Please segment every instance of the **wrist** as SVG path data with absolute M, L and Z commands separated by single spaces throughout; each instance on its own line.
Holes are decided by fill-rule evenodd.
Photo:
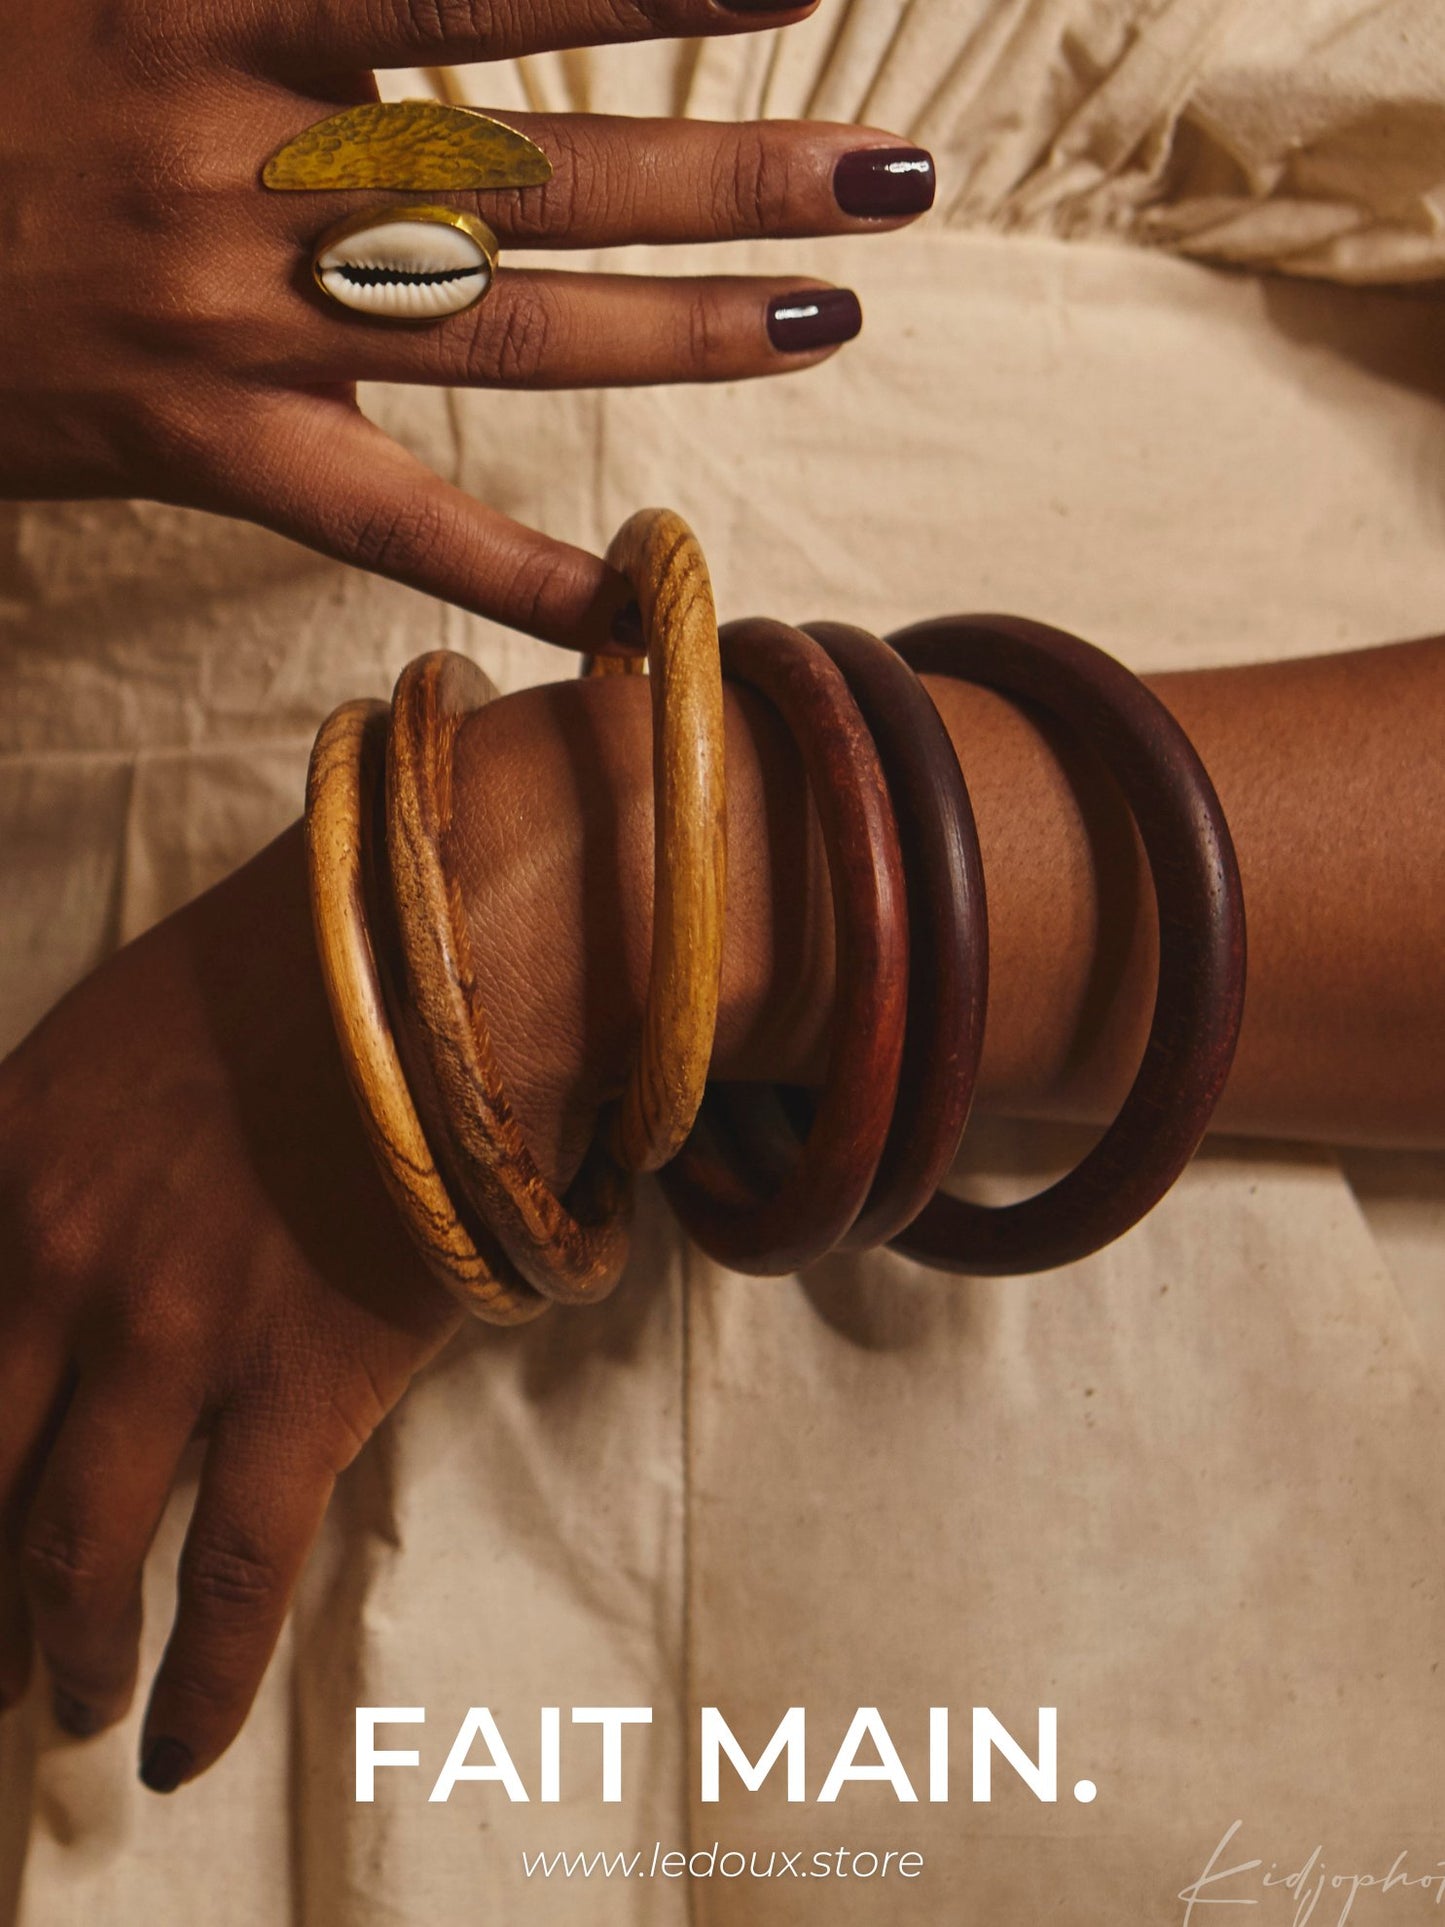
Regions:
M 585 1150 L 599 1107 L 620 1093 L 636 1044 L 647 985 L 653 858 L 649 703 L 640 678 L 552 684 L 489 704 L 458 735 L 456 868 L 492 1013 L 494 1044 L 534 1151 L 553 1177 L 565 1178 Z M 979 825 L 989 897 L 992 988 L 979 1101 L 996 1109 L 1097 1116 L 1123 1096 L 1148 1022 L 1154 938 L 1131 825 L 1108 780 L 1016 707 L 982 689 L 929 678 L 927 683 L 962 758 Z M 723 975 L 714 1063 L 717 1078 L 817 1082 L 825 1062 L 833 983 L 832 907 L 820 832 L 796 751 L 768 705 L 730 688 L 726 708 L 730 856 Z
M 553 683 L 488 705 L 467 720 L 455 745 L 456 835 L 448 854 L 469 917 L 474 958 L 489 992 L 492 1041 L 532 1148 L 553 1180 L 566 1179 L 586 1149 L 600 1107 L 620 1095 L 638 1043 L 649 972 L 653 866 L 650 709 L 646 684 L 635 677 Z M 728 689 L 726 700 L 729 853 L 723 974 L 713 1061 L 717 1077 L 810 1079 L 823 1062 L 832 977 L 830 902 L 820 834 L 795 753 L 778 718 L 748 693 Z

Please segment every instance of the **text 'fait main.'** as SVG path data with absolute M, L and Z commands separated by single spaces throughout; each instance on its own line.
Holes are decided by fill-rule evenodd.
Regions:
M 755 1758 L 749 1755 L 718 1707 L 703 1706 L 699 1715 L 700 1800 L 719 1801 L 724 1764 L 748 1792 L 758 1792 L 775 1773 L 789 1803 L 835 1803 L 845 1785 L 864 1783 L 888 1784 L 901 1804 L 921 1799 L 944 1804 L 953 1796 L 950 1708 L 929 1707 L 927 1746 L 912 1775 L 877 1707 L 858 1707 L 840 1741 L 826 1752 L 827 1768 L 809 1793 L 807 1714 L 804 1706 L 789 1707 Z M 563 1708 L 539 1708 L 537 1762 L 531 1790 L 489 1706 L 471 1706 L 461 1720 L 427 1798 L 445 1804 L 460 1783 L 492 1783 L 513 1803 L 557 1803 L 563 1798 Z M 1039 1802 L 1058 1799 L 1058 1709 L 1040 1706 L 1032 1750 L 1020 1743 L 988 1707 L 973 1707 L 970 1718 L 969 1800 L 983 1804 L 993 1799 L 993 1768 L 996 1755 Z M 375 1801 L 377 1769 L 421 1771 L 421 1747 L 381 1743 L 382 1728 L 426 1725 L 426 1708 L 418 1706 L 368 1706 L 356 1708 L 355 1799 L 364 1803 Z M 600 1728 L 600 1743 L 588 1756 L 587 1772 L 595 1779 L 603 1804 L 623 1801 L 625 1737 L 629 1728 L 653 1725 L 651 1706 L 576 1706 L 569 1709 L 571 1726 Z M 1072 1787 L 1073 1799 L 1086 1804 L 1096 1797 L 1094 1781 L 1080 1778 Z

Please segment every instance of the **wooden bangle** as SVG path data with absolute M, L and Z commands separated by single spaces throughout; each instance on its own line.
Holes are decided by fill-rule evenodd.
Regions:
M 488 699 L 491 691 L 477 666 L 461 655 L 443 651 L 417 658 L 403 672 L 395 689 L 387 761 L 388 846 L 400 938 L 416 1035 L 427 1061 L 435 1107 L 434 1134 L 448 1171 L 519 1271 L 541 1294 L 564 1303 L 593 1303 L 608 1295 L 627 1257 L 631 1196 L 626 1178 L 604 1147 L 595 1144 L 564 1201 L 548 1184 L 524 1139 L 495 1059 L 482 989 L 476 979 L 465 905 L 449 877 L 445 857 L 453 814 L 452 768 L 455 734 L 463 719 Z
M 654 825 L 654 892 L 650 975 L 639 1052 L 610 1132 L 614 1155 L 630 1171 L 654 1171 L 674 1156 L 688 1136 L 702 1101 L 713 1045 L 721 983 L 726 857 L 723 702 L 718 632 L 707 566 L 691 528 L 671 510 L 645 510 L 631 517 L 608 547 L 607 562 L 630 580 L 640 608 L 650 686 L 653 741 Z M 593 659 L 588 673 L 615 673 L 614 659 Z
M 723 672 L 756 690 L 776 708 L 798 743 L 822 824 L 832 886 L 837 965 L 827 1076 L 809 1133 L 778 1185 L 762 1188 L 738 1146 L 731 1146 L 711 1088 L 691 1139 L 660 1178 L 673 1209 L 696 1242 L 716 1260 L 738 1271 L 779 1274 L 799 1270 L 834 1247 L 862 1210 L 882 1156 L 895 1103 L 904 1038 L 908 964 L 907 914 L 898 834 L 875 747 L 842 675 L 817 643 L 780 623 L 759 619 L 730 625 L 722 634 Z
M 546 1300 L 530 1289 L 486 1238 L 466 1227 L 437 1169 L 410 1094 L 388 1016 L 373 933 L 376 898 L 369 888 L 368 865 L 382 783 L 388 708 L 378 701 L 343 704 L 323 725 L 313 748 L 307 784 L 306 841 L 312 911 L 319 962 L 346 1074 L 386 1188 L 430 1271 L 470 1313 L 488 1322 L 506 1325 L 525 1323 L 547 1308 Z
M 1160 701 L 1122 665 L 1077 637 L 1019 617 L 951 617 L 910 627 L 890 639 L 917 672 L 956 676 L 1035 706 L 1071 730 L 1098 755 L 1133 815 L 1153 880 L 1159 927 L 1158 979 L 1152 1024 L 1137 1075 L 1118 1115 L 1083 1161 L 1053 1186 L 1016 1204 L 992 1209 L 940 1194 L 894 1246 L 933 1267 L 980 1275 L 1038 1272 L 1076 1261 L 1122 1235 L 1164 1195 L 1198 1147 L 1227 1078 L 1242 1018 L 1245 972 L 1245 926 L 1241 883 L 1227 825 L 1211 783 L 1187 736 Z
M 838 1248 L 864 1249 L 889 1241 L 913 1221 L 938 1189 L 957 1155 L 976 1087 L 987 1001 L 988 935 L 982 863 L 972 809 L 954 746 L 929 694 L 901 656 L 875 635 L 834 622 L 805 626 L 843 674 L 876 745 L 899 830 L 908 905 L 910 959 L 904 1053 L 892 1126 L 868 1201 Z M 733 1113 L 749 1136 L 789 1130 L 787 1109 L 759 1104 L 749 1095 L 746 1112 Z

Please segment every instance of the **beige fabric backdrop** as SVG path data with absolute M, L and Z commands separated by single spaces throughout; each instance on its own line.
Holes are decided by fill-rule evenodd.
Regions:
M 457 1343 L 346 1479 L 253 1722 L 217 1771 L 169 1803 L 133 1781 L 134 1727 L 81 1747 L 54 1734 L 38 1696 L 0 1730 L 0 1917 L 30 1927 L 93 1923 L 640 1923 L 1165 1921 L 1233 1819 L 1235 1857 L 1383 1872 L 1404 1848 L 1417 1875 L 1445 1857 L 1440 1773 L 1442 1163 L 1215 1142 L 1149 1223 L 1092 1262 L 1038 1281 L 960 1285 L 885 1256 L 774 1284 L 728 1278 L 685 1249 L 649 1196 L 628 1280 L 606 1311 Z M 1445 265 L 1445 10 L 1425 0 L 826 0 L 819 18 L 785 36 L 563 56 L 446 77 L 478 103 L 870 118 L 939 151 L 943 206 L 919 231 L 882 242 L 728 250 L 728 268 L 780 261 L 857 284 L 869 317 L 864 340 L 820 373 L 767 388 L 541 397 L 376 392 L 373 410 L 441 470 L 527 520 L 594 547 L 638 504 L 670 500 L 700 529 L 726 613 L 837 614 L 877 627 L 956 607 L 1013 607 L 1078 628 L 1141 667 L 1246 661 L 1438 630 L 1445 607 L 1445 368 L 1438 296 L 1339 285 L 1437 276 Z M 107 950 L 230 868 L 297 813 L 309 735 L 342 696 L 384 691 L 406 657 L 442 642 L 472 650 L 504 688 L 572 671 L 568 659 L 239 527 L 145 506 L 0 509 L 0 1039 L 13 1038 Z M 791 1702 L 814 1721 L 810 1793 L 856 1704 L 878 1704 L 916 1771 L 926 1706 L 956 1709 L 954 1803 L 899 1807 L 885 1788 L 851 1788 L 834 1808 L 784 1805 L 774 1789 L 701 1808 L 689 1748 L 697 1704 L 716 1702 L 755 1747 Z M 555 1807 L 517 1806 L 476 1785 L 433 1808 L 425 1791 L 468 1704 L 491 1704 L 529 1777 L 541 1704 L 650 1703 L 623 1805 L 602 1807 L 590 1773 Z M 653 1844 L 921 1849 L 928 1866 L 912 1885 L 526 1880 L 520 1848 Z M 1060 1708 L 1061 1802 L 1040 1806 L 1003 1770 L 992 1806 L 967 1802 L 966 1709 L 979 1702 L 1024 1732 L 1040 1702 Z M 425 1775 L 383 1774 L 374 1807 L 351 1803 L 351 1710 L 356 1703 L 426 1704 Z M 971 1156 L 1006 1181 L 1069 1155 L 1053 1134 L 989 1131 Z M 163 1637 L 184 1493 L 151 1567 L 149 1650 Z M 1322 279 L 1253 278 L 1169 256 L 1156 245 Z M 1426 1898 L 1397 1889 L 1354 1919 L 1423 1919 Z M 1238 1887 L 1260 1899 L 1260 1923 L 1291 1918 L 1292 1898 Z

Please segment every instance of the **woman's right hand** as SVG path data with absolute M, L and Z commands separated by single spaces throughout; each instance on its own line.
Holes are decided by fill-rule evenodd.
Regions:
M 311 123 L 376 94 L 370 71 L 500 59 L 553 48 L 655 37 L 725 34 L 801 19 L 809 7 L 772 10 L 741 0 L 536 0 L 524 7 L 471 0 L 212 0 L 17 0 L 7 11 L 0 103 L 0 494 L 12 499 L 143 496 L 253 519 L 324 552 L 550 639 L 587 647 L 604 636 L 626 590 L 598 559 L 525 529 L 441 481 L 357 412 L 358 380 L 545 387 L 736 379 L 810 366 L 858 329 L 857 302 L 836 290 L 813 322 L 778 319 L 779 299 L 811 284 L 796 276 L 673 279 L 522 271 L 506 267 L 482 306 L 433 325 L 401 328 L 332 309 L 309 282 L 310 247 L 328 225 L 377 201 L 376 193 L 270 193 L 259 181 L 265 159 Z M 566 248 L 862 231 L 896 226 L 932 198 L 927 156 L 896 164 L 900 143 L 876 132 L 823 124 L 650 121 L 579 115 L 507 117 L 552 159 L 555 176 L 543 187 L 442 197 L 482 215 L 506 246 Z

